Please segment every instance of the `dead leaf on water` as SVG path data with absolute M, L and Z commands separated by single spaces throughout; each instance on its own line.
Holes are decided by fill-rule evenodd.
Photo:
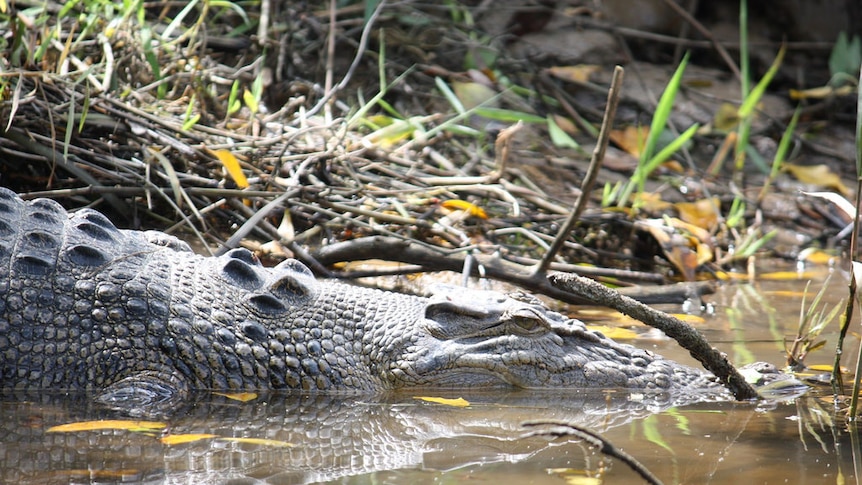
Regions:
M 776 272 L 764 273 L 757 276 L 758 279 L 771 280 L 783 281 L 800 280 L 818 278 L 818 272 L 812 271 L 778 271 Z
M 218 435 L 212 434 L 177 434 L 175 435 L 170 435 L 160 438 L 160 441 L 167 446 L 189 443 L 207 439 L 218 438 Z
M 229 393 L 213 392 L 213 394 L 224 397 L 230 399 L 242 402 L 248 402 L 253 400 L 257 398 L 258 394 L 253 392 Z
M 446 405 L 456 407 L 465 407 L 470 406 L 470 403 L 466 400 L 460 397 L 456 399 L 437 397 L 417 396 L 413 398 L 415 399 L 433 403 Z
M 259 438 L 228 437 L 220 438 L 221 441 L 227 441 L 248 444 L 276 447 L 293 447 L 297 446 L 296 444 L 284 441 L 278 440 Z
M 160 430 L 165 428 L 168 424 L 161 422 L 157 422 L 134 420 L 98 420 L 96 421 L 87 421 L 65 424 L 51 427 L 47 429 L 47 432 L 72 432 L 102 430 L 124 430 L 144 432 L 151 432 Z
M 692 325 L 704 324 L 706 321 L 704 318 L 698 315 L 688 314 L 680 314 L 670 314 L 679 320 Z

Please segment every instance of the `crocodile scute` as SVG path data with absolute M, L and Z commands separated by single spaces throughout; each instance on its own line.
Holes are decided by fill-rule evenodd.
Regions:
M 712 374 L 665 359 L 651 352 L 614 341 L 527 298 L 462 288 L 443 288 L 426 298 L 365 288 L 328 280 L 317 280 L 302 263 L 291 259 L 271 268 L 263 267 L 249 251 L 237 248 L 219 257 L 201 257 L 176 238 L 159 232 L 117 229 L 104 215 L 86 208 L 69 214 L 57 203 L 44 198 L 25 202 L 13 192 L 0 187 L 0 389 L 85 389 L 117 396 L 145 393 L 178 393 L 195 389 L 239 390 L 270 389 L 332 390 L 383 390 L 420 387 L 468 387 L 505 385 L 526 388 L 607 388 L 705 390 L 724 397 L 730 397 Z

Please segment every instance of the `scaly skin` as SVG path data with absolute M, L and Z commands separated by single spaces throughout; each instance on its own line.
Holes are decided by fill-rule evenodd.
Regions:
M 0 389 L 95 389 L 112 399 L 173 396 L 192 389 L 248 390 L 252 389 L 375 390 L 415 387 L 468 387 L 500 385 L 523 387 L 615 387 L 645 389 L 685 389 L 728 397 L 712 375 L 671 361 L 650 352 L 616 342 L 529 299 L 493 292 L 448 288 L 427 299 L 314 279 L 307 267 L 290 259 L 273 268 L 263 268 L 247 250 L 236 249 L 221 257 L 203 257 L 192 253 L 184 243 L 162 233 L 120 230 L 94 210 L 83 210 L 68 215 L 58 203 L 43 199 L 25 202 L 8 190 L 0 189 Z

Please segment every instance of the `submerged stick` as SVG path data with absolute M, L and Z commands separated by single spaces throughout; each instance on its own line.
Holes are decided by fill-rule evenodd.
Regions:
M 540 429 L 530 433 L 526 436 L 535 436 L 550 435 L 559 437 L 570 435 L 582 439 L 597 449 L 601 453 L 607 456 L 618 459 L 639 475 L 650 485 L 662 485 L 663 482 L 635 458 L 616 446 L 599 434 L 575 423 L 555 420 L 538 420 L 525 422 L 521 425 L 527 427 L 552 426 L 548 429 Z

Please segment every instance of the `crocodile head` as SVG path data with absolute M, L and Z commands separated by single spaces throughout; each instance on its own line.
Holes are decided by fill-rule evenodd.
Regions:
M 510 385 L 526 388 L 569 387 L 576 388 L 591 387 L 646 388 L 663 389 L 695 380 L 709 381 L 710 375 L 698 370 L 668 361 L 653 353 L 613 341 L 598 332 L 588 330 L 583 323 L 551 311 L 534 298 L 461 288 L 447 288 L 435 293 L 427 302 L 419 330 L 414 333 L 412 345 L 405 349 L 404 361 L 412 362 L 412 367 L 400 377 L 410 385 L 465 387 L 496 385 Z

